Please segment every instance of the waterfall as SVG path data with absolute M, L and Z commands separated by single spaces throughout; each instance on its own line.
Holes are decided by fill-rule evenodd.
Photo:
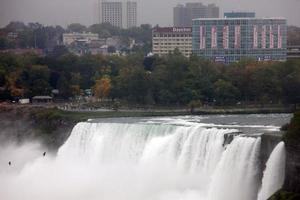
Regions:
M 133 163 L 143 168 L 155 167 L 159 166 L 160 170 L 166 171 L 170 168 L 177 171 L 175 176 L 181 173 L 191 174 L 199 179 L 194 181 L 201 185 L 202 189 L 209 190 L 209 200 L 229 199 L 236 200 L 251 200 L 256 199 L 258 189 L 257 187 L 259 170 L 258 167 L 258 156 L 260 148 L 260 138 L 236 137 L 226 150 L 223 146 L 224 140 L 224 135 L 233 132 L 233 130 L 212 128 L 208 129 L 196 125 L 188 127 L 169 125 L 137 124 L 114 124 L 80 123 L 75 127 L 71 136 L 64 146 L 60 149 L 58 158 L 66 159 L 66 157 L 81 156 L 88 162 L 99 162 L 103 163 L 112 162 L 128 162 Z M 190 187 L 196 187 L 192 183 Z
M 83 199 L 94 200 L 98 199 L 113 200 L 219 200 L 227 199 L 236 200 L 257 200 L 258 186 L 260 182 L 259 157 L 261 139 L 257 137 L 235 136 L 230 144 L 225 143 L 226 135 L 237 131 L 232 129 L 206 128 L 197 123 L 183 124 L 152 123 L 146 122 L 122 123 L 112 123 L 82 122 L 75 126 L 70 136 L 54 158 L 42 158 L 26 165 L 19 175 L 4 182 L 0 182 L 0 193 L 6 200 L 53 199 L 63 200 L 68 199 L 79 200 Z M 273 166 L 279 156 L 271 155 L 263 182 L 263 188 L 276 180 L 271 180 L 270 175 L 277 174 L 277 169 Z M 271 171 L 267 169 L 271 167 Z
M 252 200 L 256 198 L 258 177 L 259 172 L 258 163 L 259 163 L 258 156 L 260 148 L 260 138 L 256 139 L 257 138 L 236 137 L 223 154 L 213 178 L 210 188 L 209 195 L 209 200 L 235 199 Z
M 280 142 L 275 148 L 272 152 L 267 162 L 265 171 L 264 172 L 262 182 L 262 186 L 258 196 L 258 200 L 264 200 L 268 199 L 271 195 L 278 191 L 283 186 L 285 175 L 285 146 L 283 142 Z
M 197 125 L 191 126 L 160 125 L 154 124 L 120 124 L 116 123 L 112 124 L 108 123 L 80 123 L 75 126 L 71 135 L 67 141 L 59 150 L 57 160 L 82 159 L 88 163 L 93 162 L 105 164 L 113 162 L 125 162 L 138 165 L 155 165 L 159 163 L 162 166 L 171 166 L 186 172 L 197 172 L 210 176 L 218 162 L 224 149 L 223 145 L 224 141 L 224 135 L 235 131 L 228 129 L 207 129 Z

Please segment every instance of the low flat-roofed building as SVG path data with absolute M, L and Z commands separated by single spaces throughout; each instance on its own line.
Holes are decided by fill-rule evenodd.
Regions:
M 35 96 L 33 97 L 32 98 L 32 102 L 35 103 L 51 103 L 53 99 L 51 96 Z
M 97 40 L 99 39 L 99 35 L 98 34 L 90 33 L 66 33 L 64 34 L 63 35 L 63 44 L 67 46 L 71 45 L 73 42 L 78 41 L 82 41 L 87 42 L 95 40 Z
M 191 55 L 192 51 L 192 28 L 190 27 L 155 27 L 152 32 L 153 55 L 154 54 L 161 56 L 166 55 L 172 52 L 176 49 L 178 49 L 184 56 L 188 57 Z

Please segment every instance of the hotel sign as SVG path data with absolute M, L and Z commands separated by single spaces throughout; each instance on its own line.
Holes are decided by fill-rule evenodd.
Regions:
M 192 32 L 192 28 L 179 28 L 173 27 L 173 32 Z
M 164 33 L 190 33 L 192 32 L 192 28 L 190 27 L 157 27 L 153 29 L 153 32 Z

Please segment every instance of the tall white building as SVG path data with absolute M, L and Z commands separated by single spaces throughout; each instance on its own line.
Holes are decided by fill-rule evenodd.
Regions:
M 99 0 L 99 23 L 109 23 L 114 26 L 121 28 L 128 28 L 135 27 L 137 24 L 137 2 L 131 1 L 125 1 L 127 2 L 119 1 L 113 1 Z

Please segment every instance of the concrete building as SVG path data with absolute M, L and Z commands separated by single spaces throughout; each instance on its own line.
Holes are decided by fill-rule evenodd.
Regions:
M 255 18 L 256 16 L 255 12 L 225 12 L 224 14 L 224 18 Z
M 126 22 L 127 20 L 126 28 L 136 27 L 137 25 L 137 2 L 129 1 L 127 2 L 126 3 L 126 11 L 127 9 L 126 16 Z
M 99 13 L 100 11 L 99 18 L 99 23 L 109 23 L 114 26 L 121 28 L 127 28 L 136 27 L 137 25 L 137 2 L 131 1 L 121 2 L 123 1 L 105 1 L 99 0 Z
M 218 7 L 214 4 L 203 5 L 202 3 L 187 3 L 184 5 L 180 4 L 175 7 L 174 6 L 173 13 L 174 27 L 191 27 L 192 25 L 192 19 L 201 18 L 218 18 L 219 16 L 219 7 Z
M 114 26 L 121 28 L 123 27 L 123 15 L 122 2 L 107 2 L 105 1 L 100 3 L 103 5 L 101 6 L 102 12 L 102 23 L 109 23 Z
M 153 54 L 155 54 L 161 56 L 165 55 L 173 51 L 177 48 L 184 56 L 188 57 L 191 55 L 192 51 L 192 28 L 190 27 L 155 27 L 152 32 L 152 34 Z
M 70 45 L 74 42 L 76 41 L 89 42 L 94 40 L 98 40 L 99 39 L 99 35 L 98 34 L 90 33 L 66 33 L 64 34 L 63 35 L 63 43 L 65 46 L 69 46 Z
M 197 19 L 193 20 L 193 53 L 199 56 L 216 62 L 229 63 L 239 61 L 244 58 L 251 58 L 260 61 L 266 61 L 270 60 L 279 61 L 285 61 L 287 57 L 287 23 L 286 19 L 280 18 L 264 18 L 260 19 L 256 18 L 224 18 L 220 19 L 213 18 L 209 19 Z

